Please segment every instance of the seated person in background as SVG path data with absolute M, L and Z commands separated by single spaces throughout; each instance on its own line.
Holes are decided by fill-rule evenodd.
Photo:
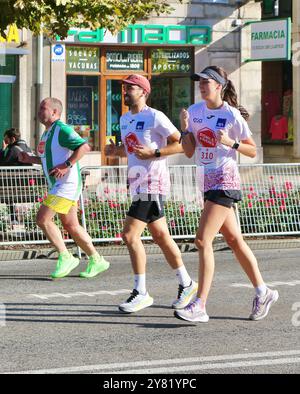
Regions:
M 32 165 L 30 164 L 24 164 L 18 160 L 18 156 L 21 151 L 26 151 L 24 152 L 32 153 L 32 151 L 27 145 L 25 141 L 21 139 L 21 134 L 19 130 L 15 128 L 12 128 L 5 131 L 3 139 L 2 148 L 0 151 L 0 166 L 17 166 Z

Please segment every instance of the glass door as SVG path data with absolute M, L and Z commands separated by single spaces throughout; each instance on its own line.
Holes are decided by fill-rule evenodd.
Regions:
M 110 78 L 106 77 L 102 78 L 101 87 L 101 94 L 100 98 L 101 110 L 101 159 L 102 165 L 118 165 L 123 162 L 118 158 L 110 158 L 105 156 L 104 148 L 106 144 L 109 144 L 111 139 L 117 145 L 121 143 L 121 136 L 119 123 L 121 115 L 129 110 L 124 104 L 122 90 L 122 77 L 118 76 Z
M 121 142 L 121 138 L 119 121 L 122 114 L 122 85 L 120 80 L 107 80 L 106 83 L 106 142 L 109 143 L 109 139 L 113 140 L 115 144 L 119 144 Z

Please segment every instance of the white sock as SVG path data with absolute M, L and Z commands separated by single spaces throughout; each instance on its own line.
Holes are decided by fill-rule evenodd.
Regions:
M 144 295 L 147 293 L 146 288 L 146 274 L 135 274 L 134 277 L 134 289 L 136 289 L 139 293 L 140 294 Z
M 267 287 L 265 283 L 264 283 L 259 286 L 255 288 L 256 295 L 259 297 L 261 297 L 265 296 L 265 295 L 267 291 Z
M 190 286 L 192 280 L 191 279 L 184 265 L 183 265 L 176 269 L 176 277 L 177 277 L 179 282 L 183 287 L 187 287 Z

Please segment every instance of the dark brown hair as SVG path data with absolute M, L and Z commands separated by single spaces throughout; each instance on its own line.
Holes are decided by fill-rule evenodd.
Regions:
M 222 99 L 227 102 L 230 106 L 237 108 L 240 112 L 243 118 L 244 118 L 247 122 L 250 116 L 247 110 L 242 106 L 238 104 L 237 94 L 234 86 L 231 80 L 229 79 L 227 74 L 224 69 L 221 68 L 216 66 L 210 66 L 210 68 L 217 72 L 220 75 L 226 80 L 226 84 L 223 88 L 222 93 Z
M 4 133 L 4 137 L 6 136 L 11 139 L 12 138 L 14 137 L 16 140 L 17 141 L 19 141 L 21 137 L 21 133 L 20 133 L 19 129 L 15 128 L 9 128 L 11 129 L 7 129 Z

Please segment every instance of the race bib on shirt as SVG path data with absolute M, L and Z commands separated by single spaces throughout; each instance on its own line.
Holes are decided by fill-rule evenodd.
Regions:
M 217 154 L 217 140 L 215 134 L 211 129 L 207 128 L 202 128 L 197 133 L 197 139 L 199 143 L 196 149 L 197 149 L 198 162 L 200 165 L 204 165 L 208 167 L 212 167 L 215 166 Z
M 125 142 L 127 150 L 128 153 L 131 154 L 133 153 L 133 149 L 137 146 L 141 144 L 140 143 L 137 137 L 134 133 L 128 133 L 125 138 Z

